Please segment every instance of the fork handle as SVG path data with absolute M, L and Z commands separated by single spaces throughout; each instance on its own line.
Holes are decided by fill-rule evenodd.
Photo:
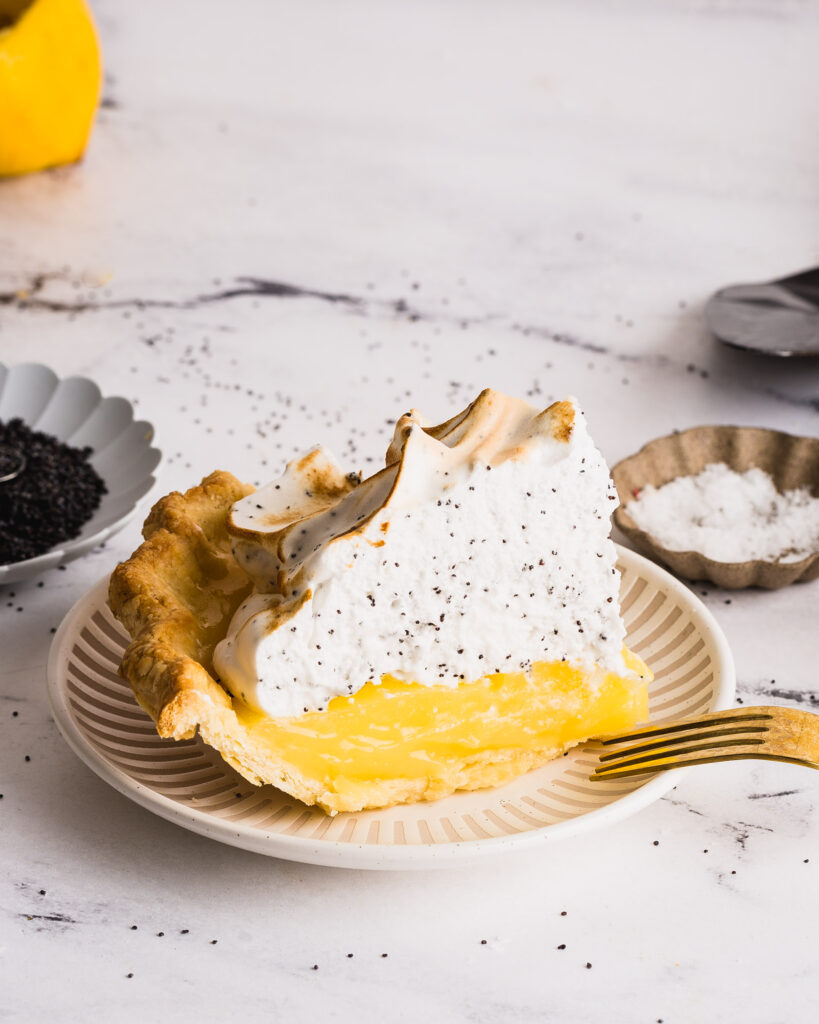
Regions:
M 768 733 L 766 739 L 766 745 L 771 747 L 780 746 L 784 749 L 793 751 L 802 762 L 819 767 L 819 715 L 800 709 L 781 707 L 774 708 L 761 708 L 756 710 L 775 710 L 768 724 Z

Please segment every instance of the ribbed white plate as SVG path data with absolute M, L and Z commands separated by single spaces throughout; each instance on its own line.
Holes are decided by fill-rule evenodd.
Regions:
M 26 579 L 83 554 L 125 526 L 155 483 L 154 471 L 161 458 L 161 452 L 151 444 L 154 434 L 151 423 L 135 420 L 132 404 L 122 397 L 103 397 L 97 385 L 89 379 L 81 377 L 60 378 L 47 366 L 37 363 L 26 363 L 8 367 L 0 362 L 0 422 L 19 417 L 30 427 L 47 433 L 75 447 L 90 446 L 94 451 L 89 461 L 106 484 L 107 491 L 95 513 L 83 527 L 79 535 L 34 558 L 0 566 L 0 584 Z
M 597 762 L 595 753 L 581 748 L 503 787 L 455 795 L 440 801 L 330 817 L 269 787 L 255 788 L 244 780 L 198 739 L 180 742 L 162 740 L 116 672 L 127 638 L 106 604 L 107 580 L 102 581 L 70 610 L 53 641 L 48 668 L 49 693 L 56 722 L 70 746 L 101 778 L 142 806 L 197 833 L 259 853 L 309 863 L 360 868 L 421 868 L 470 861 L 504 850 L 529 847 L 595 829 L 628 816 L 661 796 L 680 780 L 682 769 L 649 778 L 591 783 L 588 775 Z M 656 674 L 650 689 L 650 719 L 657 723 L 731 705 L 735 682 L 733 662 L 726 642 L 710 613 L 685 586 L 648 560 L 622 547 L 619 551 L 622 606 L 630 647 L 646 660 Z

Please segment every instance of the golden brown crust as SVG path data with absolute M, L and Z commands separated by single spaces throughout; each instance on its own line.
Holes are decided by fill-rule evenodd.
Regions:
M 233 614 L 252 587 L 232 556 L 226 522 L 232 504 L 253 491 L 226 472 L 215 472 L 185 494 L 173 493 L 160 500 L 151 511 L 143 529 L 145 541 L 129 559 L 114 569 L 109 586 L 109 606 L 132 636 L 120 669 L 140 704 L 153 718 L 160 736 L 179 740 L 192 737 L 197 731 L 236 770 L 255 785 L 270 783 L 307 804 L 317 804 L 328 812 L 351 811 L 422 800 L 436 800 L 457 790 L 496 786 L 555 757 L 560 751 L 489 750 L 451 766 L 449 773 L 436 779 L 384 779 L 347 787 L 343 793 L 329 790 L 322 780 L 303 776 L 251 733 L 237 717 L 230 695 L 211 674 L 213 648 L 224 636 Z
M 233 502 L 253 491 L 227 473 L 215 472 L 185 494 L 175 492 L 161 499 L 152 509 L 142 530 L 145 540 L 133 556 L 116 568 L 109 583 L 109 602 L 113 612 L 133 638 L 125 653 L 121 672 L 130 683 L 140 704 L 152 715 L 162 736 L 187 737 L 196 730 L 195 709 L 203 700 L 219 706 L 230 706 L 230 698 L 211 676 L 213 647 L 222 638 L 235 609 L 250 589 L 250 582 L 231 556 L 225 516 Z

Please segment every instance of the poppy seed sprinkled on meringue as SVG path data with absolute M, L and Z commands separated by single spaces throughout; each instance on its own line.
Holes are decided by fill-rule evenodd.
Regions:
M 527 671 L 536 661 L 559 661 L 631 675 L 622 658 L 624 630 L 617 603 L 619 581 L 609 529 L 617 498 L 605 462 L 588 434 L 582 412 L 572 398 L 540 411 L 526 402 L 487 389 L 463 412 L 439 426 L 430 426 L 414 410 L 398 420 L 384 469 L 364 481 L 344 471 L 322 447 L 290 463 L 282 477 L 234 505 L 229 523 L 235 557 L 254 582 L 254 591 L 238 610 L 213 659 L 218 673 L 234 694 L 269 716 L 290 716 L 325 709 L 331 699 L 388 675 L 406 682 L 453 687 L 494 672 Z

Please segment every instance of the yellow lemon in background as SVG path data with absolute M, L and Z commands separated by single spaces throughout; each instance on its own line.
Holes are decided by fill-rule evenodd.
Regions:
M 0 176 L 17 175 L 79 160 L 88 140 L 101 86 L 101 55 L 93 19 L 85 0 L 0 0 Z

